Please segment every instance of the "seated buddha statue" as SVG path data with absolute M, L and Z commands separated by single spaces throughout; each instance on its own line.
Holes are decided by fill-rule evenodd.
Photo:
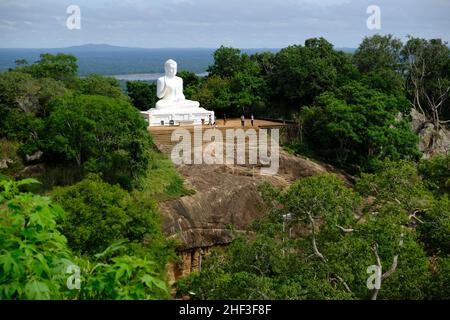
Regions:
M 187 100 L 183 93 L 183 79 L 176 76 L 177 72 L 177 64 L 174 60 L 170 59 L 165 62 L 165 75 L 157 79 L 157 96 L 160 100 L 156 104 L 156 109 L 175 109 L 198 108 L 200 105 L 200 103 L 196 101 Z

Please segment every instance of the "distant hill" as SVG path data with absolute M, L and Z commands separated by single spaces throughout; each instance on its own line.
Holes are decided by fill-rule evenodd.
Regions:
M 68 52 L 103 52 L 108 51 L 106 52 L 119 51 L 130 51 L 143 50 L 147 50 L 149 49 L 139 48 L 125 47 L 109 45 L 107 44 L 85 44 L 87 45 L 73 46 L 61 49 Z
M 166 60 L 170 58 L 175 59 L 179 64 L 179 70 L 185 70 L 200 74 L 205 72 L 208 66 L 213 63 L 213 54 L 216 49 L 212 48 L 162 48 L 156 49 L 113 46 L 106 44 L 87 44 L 85 45 L 68 47 L 66 48 L 56 48 L 22 49 L 18 48 L 4 49 L 0 48 L 0 72 L 15 67 L 15 60 L 20 59 L 25 59 L 30 63 L 37 61 L 41 53 L 63 53 L 72 54 L 77 57 L 79 66 L 79 75 L 83 76 L 92 73 L 107 75 L 153 73 L 160 73 L 164 72 L 163 65 Z M 256 48 L 252 49 L 240 49 L 244 52 L 251 54 L 265 51 L 276 52 L 280 49 L 272 48 Z M 349 48 L 336 48 L 345 52 L 354 52 L 355 49 Z

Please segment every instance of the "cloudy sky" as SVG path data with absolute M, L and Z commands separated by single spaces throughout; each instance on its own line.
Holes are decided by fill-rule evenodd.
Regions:
M 92 43 L 104 43 L 114 45 L 153 48 L 216 47 L 222 44 L 242 48 L 278 48 L 293 44 L 303 43 L 306 38 L 323 36 L 338 47 L 356 47 L 364 36 L 380 33 L 384 34 L 391 33 L 401 38 L 409 34 L 426 38 L 441 38 L 450 41 L 450 0 L 68 0 L 0 0 L 0 47 L 28 48 L 45 48 L 62 47 Z M 78 5 L 81 10 L 81 30 L 69 30 L 66 25 L 66 21 L 69 16 L 66 12 L 68 5 Z M 369 16 L 366 12 L 368 5 L 378 5 L 381 10 L 381 30 L 368 30 L 366 23 Z

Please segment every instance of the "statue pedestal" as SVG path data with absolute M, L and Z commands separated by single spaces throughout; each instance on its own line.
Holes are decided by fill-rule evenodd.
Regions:
M 214 111 L 209 111 L 203 108 L 198 107 L 196 108 L 172 108 L 168 107 L 168 108 L 161 109 L 153 108 L 147 111 L 142 111 L 141 114 L 145 117 L 149 124 L 149 126 L 154 126 L 169 125 L 172 119 L 174 125 L 181 125 L 186 124 L 197 125 L 202 124 L 202 118 L 207 125 L 209 120 L 209 114 L 214 122 Z

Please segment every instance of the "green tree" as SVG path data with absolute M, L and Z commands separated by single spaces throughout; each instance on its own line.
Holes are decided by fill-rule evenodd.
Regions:
M 450 201 L 447 195 L 439 199 L 435 199 L 428 208 L 420 213 L 420 222 L 417 228 L 421 239 L 430 254 L 446 256 L 450 256 Z
M 193 96 L 194 100 L 199 101 L 202 106 L 210 110 L 227 109 L 231 108 L 231 86 L 229 78 L 222 78 L 218 76 L 210 76 L 205 79 L 202 83 L 201 87 Z
M 66 277 L 66 269 L 68 265 L 73 264 L 74 258 L 67 246 L 65 237 L 58 230 L 55 220 L 63 214 L 63 210 L 58 206 L 53 205 L 49 198 L 21 192 L 20 189 L 28 184 L 38 182 L 31 180 L 23 180 L 19 182 L 0 181 L 0 299 L 62 299 Z
M 332 45 L 322 38 L 318 39 L 309 39 L 305 42 L 305 46 L 298 45 L 290 46 L 281 50 L 275 57 L 275 64 L 270 77 L 271 81 L 270 83 L 273 88 L 273 99 L 289 110 L 305 105 L 311 104 L 317 96 L 326 91 L 334 88 L 338 79 L 338 72 L 336 66 L 336 53 L 333 49 Z
M 212 76 L 216 76 L 228 78 L 233 76 L 236 72 L 240 70 L 241 66 L 241 51 L 238 49 L 222 46 L 214 52 L 214 64 L 208 67 L 207 72 Z
M 147 131 L 147 126 L 144 120 L 135 109 L 127 102 L 107 97 L 99 96 L 78 95 L 59 98 L 51 103 L 53 111 L 46 120 L 44 132 L 41 133 L 38 144 L 44 151 L 50 161 L 72 161 L 88 172 L 100 172 L 107 181 L 114 183 L 118 182 L 123 186 L 128 188 L 137 181 L 140 176 L 145 174 L 149 161 L 148 151 L 151 147 L 151 140 Z
M 79 261 L 81 269 L 83 275 L 88 275 L 81 278 L 81 286 L 80 290 L 73 290 L 67 294 L 71 299 L 88 300 L 142 300 L 169 299 L 169 293 L 168 286 L 161 273 L 155 267 L 154 262 L 146 257 L 131 255 L 122 252 L 121 243 L 117 243 L 109 247 L 103 252 L 97 255 L 90 261 L 83 260 Z
M 223 254 L 219 251 L 204 260 L 201 271 L 177 282 L 178 293 L 196 299 L 370 299 L 375 292 L 366 286 L 369 275 L 367 270 L 369 266 L 380 264 L 384 274 L 389 270 L 378 293 L 380 299 L 425 299 L 429 280 L 428 263 L 425 253 L 417 240 L 415 231 L 408 227 L 409 217 L 399 208 L 385 204 L 372 211 L 360 212 L 359 195 L 346 187 L 334 175 L 322 175 L 302 179 L 285 191 L 280 191 L 266 186 L 261 189 L 266 200 L 272 199 L 273 206 L 265 218 L 254 222 L 251 236 L 239 236 Z M 315 222 L 311 223 L 311 216 Z
M 425 160 L 421 160 L 419 164 L 418 169 L 420 173 L 423 177 L 424 181 L 428 188 L 432 190 L 438 194 L 444 194 L 446 193 L 450 195 L 450 154 L 445 155 L 436 155 L 429 159 Z
M 400 71 L 402 69 L 401 52 L 403 45 L 401 41 L 392 35 L 375 35 L 370 37 L 365 37 L 355 53 L 353 59 L 359 70 L 364 73 L 382 70 Z
M 432 195 L 426 188 L 424 183 L 419 174 L 416 166 L 413 162 L 405 161 L 383 161 L 380 166 L 378 171 L 374 173 L 362 173 L 356 185 L 358 192 L 367 197 L 375 197 L 374 204 L 383 204 L 388 203 L 395 204 L 407 211 L 408 214 L 413 214 L 416 210 L 420 210 L 428 208 L 432 200 Z
M 99 95 L 126 100 L 127 100 L 127 96 L 123 93 L 120 87 L 119 81 L 111 77 L 107 77 L 95 74 L 91 74 L 82 78 L 78 78 L 75 82 L 75 89 L 77 93 L 89 95 Z
M 230 81 L 231 97 L 232 101 L 231 102 L 234 108 L 245 113 L 247 111 L 261 106 L 264 102 L 265 86 L 266 84 L 264 80 L 260 75 L 261 71 L 257 63 L 254 62 L 248 55 L 244 54 L 241 58 L 241 63 L 242 67 L 231 77 Z
M 33 77 L 38 78 L 52 78 L 56 80 L 67 82 L 74 80 L 77 74 L 78 69 L 77 60 L 75 56 L 68 54 L 64 54 L 60 53 L 55 55 L 46 53 L 40 55 L 40 59 L 33 64 L 17 68 L 16 70 L 25 72 L 30 73 Z
M 199 87 L 201 82 L 201 78 L 194 73 L 193 72 L 185 71 L 180 71 L 177 75 L 183 79 L 184 91 L 184 95 L 185 95 L 187 99 L 192 99 Z M 155 91 L 156 93 L 156 89 L 155 87 Z
M 105 251 L 87 259 L 74 256 L 68 247 L 66 239 L 61 233 L 57 221 L 66 215 L 61 207 L 55 204 L 47 197 L 37 196 L 22 190 L 30 184 L 39 182 L 28 179 L 20 181 L 0 181 L 0 299 L 40 299 L 143 299 L 168 299 L 168 291 L 165 279 L 165 264 L 152 261 L 147 250 L 134 250 L 125 242 L 111 244 Z M 67 286 L 70 274 L 70 266 L 74 272 L 79 267 L 80 275 L 80 288 L 71 290 Z
M 355 171 L 363 170 L 364 171 L 376 169 L 379 161 L 388 158 L 395 160 L 404 158 L 409 159 L 417 159 L 419 155 L 417 148 L 417 137 L 411 132 L 408 117 L 398 118 L 398 113 L 406 110 L 407 102 L 405 98 L 401 96 L 385 94 L 377 90 L 371 89 L 358 82 L 354 81 L 332 92 L 325 93 L 318 98 L 315 106 L 302 110 L 302 116 L 305 122 L 304 128 L 309 145 L 313 146 L 317 154 L 332 162 Z
M 402 53 L 403 60 L 405 64 L 407 80 L 406 83 L 407 92 L 412 105 L 417 111 L 427 116 L 437 129 L 449 119 L 450 111 L 450 101 L 449 97 L 450 89 L 450 49 L 447 44 L 440 39 L 435 39 L 427 40 L 418 38 L 410 37 L 408 41 L 403 48 Z
M 57 188 L 53 193 L 54 200 L 64 208 L 66 214 L 61 221 L 61 230 L 68 240 L 69 245 L 76 253 L 92 255 L 103 251 L 112 243 L 125 239 L 131 242 L 143 243 L 144 241 L 151 242 L 155 248 L 163 245 L 163 237 L 160 231 L 160 218 L 155 205 L 152 201 L 143 202 L 136 196 L 132 196 L 117 185 L 110 185 L 102 181 L 99 176 L 90 174 L 82 181 L 72 186 Z M 164 267 L 166 261 L 161 263 Z
M 450 299 L 450 287 L 447 285 L 450 281 L 450 256 L 437 258 L 433 267 L 432 277 L 431 278 L 428 287 L 428 298 L 435 300 L 446 300 Z
M 151 84 L 141 81 L 127 81 L 126 84 L 128 94 L 134 106 L 138 109 L 142 111 L 146 111 L 154 107 L 158 99 L 156 95 L 156 84 Z
M 48 78 L 43 78 L 38 80 L 25 73 L 13 71 L 0 74 L 0 136 L 25 142 L 32 138 L 36 138 L 42 125 L 41 118 L 46 117 L 49 111 L 48 106 L 49 101 L 54 97 L 61 96 L 67 93 L 66 88 L 58 81 Z

